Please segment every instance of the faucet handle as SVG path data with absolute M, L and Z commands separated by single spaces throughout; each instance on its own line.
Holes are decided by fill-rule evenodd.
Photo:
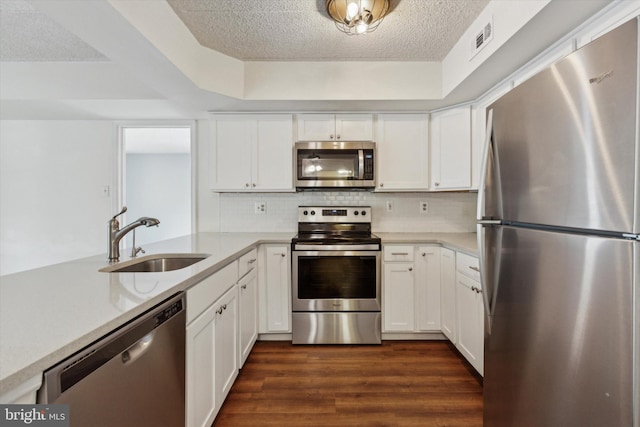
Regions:
M 127 211 L 127 207 L 125 206 L 123 206 L 120 212 L 115 215 L 114 215 L 112 219 L 114 220 L 119 216 L 126 212 Z

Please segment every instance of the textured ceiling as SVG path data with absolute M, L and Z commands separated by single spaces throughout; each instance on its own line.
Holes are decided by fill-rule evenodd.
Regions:
M 104 56 L 43 13 L 39 12 L 32 6 L 24 0 L 0 0 L 0 60 L 5 61 L 107 61 Z
M 249 61 L 344 61 L 367 60 L 410 61 L 441 61 L 490 0 L 392 0 L 392 10 L 375 32 L 360 36 L 349 36 L 339 32 L 325 11 L 325 0 L 169 0 L 169 4 L 195 37 L 202 45 L 238 59 Z
M 324 0 L 167 0 L 171 7 L 202 45 L 236 58 L 249 61 L 337 61 L 372 60 L 407 61 L 441 61 L 464 32 L 490 0 L 391 0 L 392 10 L 375 32 L 360 36 L 348 36 L 338 31 L 326 13 Z M 0 0 L 0 61 L 107 61 L 106 57 L 24 0 Z

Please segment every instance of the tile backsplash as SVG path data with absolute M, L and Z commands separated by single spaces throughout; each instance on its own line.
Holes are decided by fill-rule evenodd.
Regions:
M 373 227 L 374 232 L 475 232 L 475 214 L 477 193 L 375 193 L 363 191 L 347 191 L 331 192 L 311 191 L 295 193 L 221 193 L 219 200 L 219 229 L 224 232 L 261 231 L 286 232 L 295 231 L 297 227 L 297 207 L 305 205 L 372 206 Z M 265 204 L 265 213 L 256 213 L 256 203 Z M 428 206 L 428 213 L 420 213 L 421 202 L 426 202 Z M 393 209 L 388 212 L 387 207 L 389 201 Z

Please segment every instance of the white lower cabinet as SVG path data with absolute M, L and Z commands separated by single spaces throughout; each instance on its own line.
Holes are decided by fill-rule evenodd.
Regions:
M 484 327 L 482 294 L 478 292 L 480 284 L 463 275 L 458 274 L 456 287 L 458 315 L 457 321 L 458 329 L 457 334 L 458 338 L 456 346 L 463 355 L 480 374 L 483 374 L 483 354 L 484 346 L 483 341 Z
M 238 373 L 238 323 L 238 262 L 234 261 L 222 269 L 202 281 L 187 291 L 186 363 L 186 425 L 190 427 L 211 426 Z
M 484 310 L 477 258 L 461 253 L 456 254 L 456 286 L 457 324 L 457 340 L 456 347 L 479 373 L 483 375 L 484 337 Z
M 238 374 L 239 369 L 238 362 L 238 291 L 237 286 L 233 286 L 214 306 L 216 307 L 215 334 L 215 381 L 217 394 L 216 401 L 216 406 L 218 410 L 222 405 L 232 386 Z
M 259 310 L 260 317 L 259 322 L 259 333 L 291 333 L 291 270 L 290 249 L 289 245 L 262 245 L 259 249 Z
M 457 341 L 456 338 L 456 277 L 455 254 L 453 250 L 446 248 L 441 248 L 441 329 L 444 335 L 455 345 Z
M 441 248 L 437 246 L 421 246 L 417 248 L 416 261 L 415 263 L 417 272 L 416 291 L 416 310 L 417 330 L 422 331 L 437 331 L 441 330 L 441 309 L 440 305 L 441 297 L 441 277 L 440 254 Z
M 215 322 L 216 308 L 212 305 L 186 328 L 186 376 L 187 391 L 186 404 L 187 427 L 193 427 L 210 426 L 217 414 L 215 376 Z
M 440 262 L 439 258 L 440 246 L 427 246 L 385 245 L 383 252 L 383 332 L 434 332 L 440 330 Z
M 384 332 L 413 332 L 415 328 L 414 296 L 415 280 L 414 264 L 402 262 L 384 263 L 384 299 L 383 304 Z
M 242 368 L 257 339 L 258 329 L 257 315 L 258 311 L 258 289 L 257 270 L 254 268 L 238 281 L 239 299 L 239 319 L 240 323 L 239 328 L 240 333 L 239 338 L 240 349 L 239 354 L 239 367 Z

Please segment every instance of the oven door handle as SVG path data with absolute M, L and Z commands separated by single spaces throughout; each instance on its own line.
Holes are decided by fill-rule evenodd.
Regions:
M 321 245 L 299 244 L 294 244 L 294 250 L 299 251 L 315 251 L 319 253 L 342 251 L 346 251 L 350 252 L 357 251 L 380 251 L 380 244 L 347 245 Z
M 364 150 L 360 149 L 358 151 L 358 179 L 363 181 L 364 177 Z
M 293 250 L 292 253 L 294 258 L 302 256 L 312 257 L 335 256 L 352 256 L 356 257 L 358 256 L 379 257 L 382 251 L 376 250 L 341 250 L 337 251 L 329 250 Z

